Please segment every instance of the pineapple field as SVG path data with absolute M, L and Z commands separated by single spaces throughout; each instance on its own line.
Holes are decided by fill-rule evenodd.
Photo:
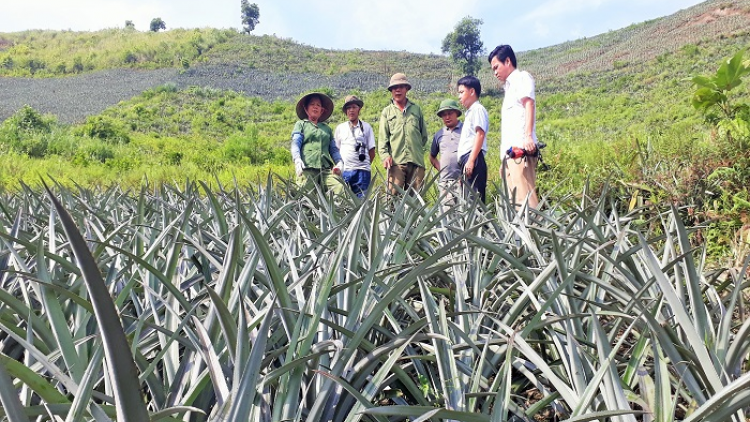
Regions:
M 487 206 L 461 199 L 450 208 L 414 195 L 390 196 L 374 191 L 363 202 L 352 194 L 333 198 L 320 191 L 302 193 L 288 180 L 271 178 L 255 188 L 224 186 L 212 191 L 204 182 L 143 188 L 139 191 L 70 189 L 57 185 L 3 196 L 0 239 L 0 351 L 0 394 L 4 418 L 13 421 L 457 421 L 745 421 L 750 398 L 748 367 L 750 335 L 746 293 L 748 258 L 739 269 L 711 269 L 706 265 L 705 248 L 693 245 L 693 229 L 684 226 L 677 209 L 649 207 L 622 212 L 623 206 L 601 196 L 544 204 L 545 211 L 516 210 L 503 194 Z

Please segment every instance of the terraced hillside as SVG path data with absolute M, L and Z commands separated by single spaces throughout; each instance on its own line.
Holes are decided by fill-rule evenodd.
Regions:
M 607 71 L 633 63 L 647 62 L 665 54 L 673 53 L 687 45 L 695 45 L 719 39 L 736 37 L 747 33 L 750 26 L 750 0 L 711 0 L 678 12 L 670 16 L 632 25 L 623 29 L 606 33 L 595 37 L 581 39 L 542 49 L 525 52 L 524 59 L 540 78 L 563 77 L 573 73 Z
M 394 71 L 405 71 L 413 81 L 416 90 L 424 92 L 446 92 L 459 74 L 446 57 L 402 52 L 366 51 L 341 51 L 310 47 L 282 38 L 246 35 L 214 30 L 175 31 L 159 34 L 128 33 L 124 30 L 107 30 L 93 33 L 68 33 L 52 34 L 36 31 L 0 35 L 0 77 L 0 109 L 0 122 L 26 104 L 44 113 L 55 114 L 62 122 L 75 122 L 146 90 L 163 84 L 173 84 L 179 88 L 194 86 L 231 90 L 268 100 L 290 100 L 307 90 L 326 87 L 335 92 L 362 91 L 380 90 Z M 552 91 L 566 90 L 572 80 L 579 84 L 599 85 L 602 77 L 609 80 L 641 70 L 642 65 L 690 46 L 694 48 L 703 44 L 747 36 L 750 25 L 750 0 L 711 0 L 669 16 L 597 36 L 518 54 L 523 65 L 537 76 L 541 90 Z M 487 86 L 495 86 L 492 77 L 485 68 L 479 76 Z M 86 57 L 81 46 L 98 49 L 96 57 Z M 8 77 L 19 73 L 28 72 L 28 77 Z M 66 55 L 73 58 L 74 64 L 66 62 Z

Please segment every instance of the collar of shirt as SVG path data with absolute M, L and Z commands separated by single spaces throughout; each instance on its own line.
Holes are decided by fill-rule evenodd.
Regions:
M 513 82 L 516 78 L 520 77 L 520 71 L 516 68 L 511 72 L 506 80 L 505 85 L 504 84 L 506 91 L 508 88 Z
M 463 122 L 459 120 L 457 125 L 452 129 L 451 129 L 446 126 L 444 126 L 444 130 L 451 132 L 461 129 Z
M 477 100 L 468 108 L 466 112 L 467 114 L 472 111 L 476 109 L 480 104 L 478 100 Z
M 412 104 L 408 98 L 406 98 L 406 104 L 403 111 L 406 111 L 411 104 Z M 395 100 L 391 98 L 391 102 L 393 106 L 394 106 L 401 111 L 401 110 L 398 105 L 399 104 L 396 104 Z

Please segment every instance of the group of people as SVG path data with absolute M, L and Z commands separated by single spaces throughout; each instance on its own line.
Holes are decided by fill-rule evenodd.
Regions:
M 333 131 L 325 122 L 332 114 L 334 106 L 330 97 L 320 92 L 313 92 L 302 97 L 297 104 L 296 112 L 300 120 L 295 125 L 292 133 L 291 152 L 295 166 L 298 184 L 316 183 L 338 193 L 342 191 L 341 179 L 360 197 L 364 197 L 371 182 L 371 164 L 375 158 L 376 141 L 372 126 L 358 118 L 364 102 L 354 95 L 346 97 L 342 108 L 348 119 Z M 439 171 L 441 196 L 449 199 L 458 195 L 476 195 L 485 202 L 488 171 L 486 161 L 489 114 L 479 100 L 481 93 L 481 83 L 475 76 L 465 76 L 457 82 L 458 101 L 451 99 L 442 100 L 437 113 L 444 125 L 433 137 L 429 156 L 431 164 Z M 538 145 L 536 132 L 535 81 L 528 72 L 518 70 L 515 53 L 509 45 L 500 45 L 489 54 L 488 59 L 494 75 L 503 84 L 505 93 L 502 106 L 501 135 L 502 177 L 508 192 L 518 206 L 524 203 L 535 209 L 538 204 L 535 186 Z M 428 141 L 427 127 L 421 108 L 406 97 L 412 86 L 402 72 L 391 77 L 388 87 L 392 102 L 383 109 L 380 116 L 377 150 L 388 177 L 388 188 L 392 194 L 409 189 L 420 190 L 425 176 L 424 152 Z M 464 114 L 464 122 L 459 119 Z

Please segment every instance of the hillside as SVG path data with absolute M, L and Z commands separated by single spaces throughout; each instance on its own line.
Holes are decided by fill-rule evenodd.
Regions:
M 165 84 L 173 84 L 179 88 L 194 86 L 232 90 L 271 101 L 278 99 L 291 100 L 306 90 L 328 87 L 334 92 L 381 90 L 391 73 L 402 70 L 409 75 L 419 92 L 445 92 L 459 75 L 457 70 L 445 57 L 402 52 L 329 50 L 306 46 L 289 40 L 268 36 L 254 36 L 210 29 L 206 30 L 178 30 L 161 33 L 141 33 L 124 30 L 109 30 L 92 33 L 33 31 L 0 35 L 0 77 L 0 105 L 0 121 L 5 119 L 26 103 L 41 112 L 57 115 L 62 122 L 77 122 L 148 89 Z M 638 24 L 616 31 L 541 49 L 519 53 L 519 62 L 536 75 L 540 91 L 567 90 L 571 79 L 584 77 L 593 84 L 641 71 L 640 66 L 679 51 L 687 46 L 735 45 L 747 35 L 750 24 L 750 0 L 723 1 L 711 0 L 667 17 Z M 492 77 L 486 68 L 480 76 L 486 86 L 496 86 Z M 716 56 L 712 54 L 706 63 L 712 63 Z
M 670 54 L 678 51 L 687 45 L 711 44 L 721 40 L 746 35 L 750 26 L 750 0 L 711 0 L 680 11 L 670 16 L 632 25 L 628 27 L 589 38 L 585 38 L 542 49 L 525 52 L 522 57 L 541 79 L 563 77 L 584 72 L 598 72 L 609 71 L 620 67 L 647 62 L 666 54 Z

